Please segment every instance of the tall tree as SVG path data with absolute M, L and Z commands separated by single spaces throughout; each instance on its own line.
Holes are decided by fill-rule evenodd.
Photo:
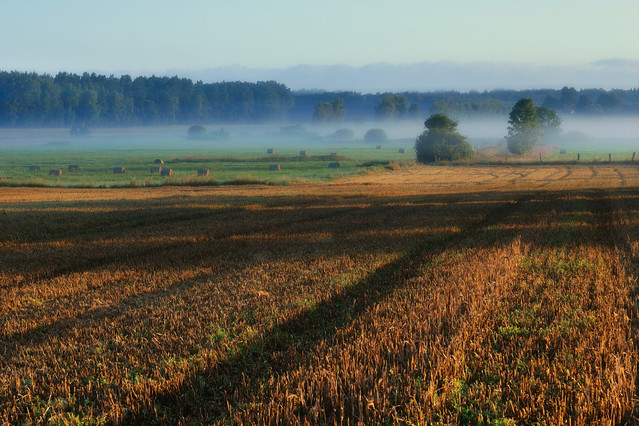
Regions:
M 533 100 L 529 98 L 521 98 L 515 105 L 509 115 L 509 122 L 507 141 L 508 150 L 513 153 L 518 154 L 525 154 L 531 151 L 539 140 L 542 133 L 541 125 L 537 119 L 537 112 Z

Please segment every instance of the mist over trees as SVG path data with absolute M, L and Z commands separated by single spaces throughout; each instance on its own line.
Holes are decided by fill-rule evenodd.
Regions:
M 561 120 L 554 109 L 544 106 L 535 106 L 534 101 L 529 98 L 522 98 L 515 105 L 509 114 L 507 144 L 509 151 L 516 154 L 525 154 L 530 152 L 539 141 L 549 141 L 560 134 L 561 130 Z
M 536 104 L 556 111 L 560 114 L 639 114 L 639 89 L 626 90 L 576 89 L 497 90 L 480 92 L 413 92 L 364 94 L 350 91 L 330 92 L 318 90 L 293 92 L 283 84 L 272 81 L 203 83 L 177 77 L 132 77 L 125 75 L 118 77 L 85 73 L 81 75 L 62 72 L 54 76 L 44 74 L 0 71 L 0 127 L 67 127 L 71 128 L 152 125 L 273 122 L 277 121 L 330 123 L 377 120 L 424 120 L 424 115 L 441 113 L 457 119 L 476 116 L 506 116 L 520 98 L 530 98 Z
M 317 102 L 313 115 L 313 121 L 317 123 L 321 123 L 340 122 L 344 120 L 346 112 L 343 99 L 338 97 L 331 102 Z
M 294 101 L 294 96 L 285 85 L 270 81 L 253 83 L 239 82 L 227 82 L 207 84 L 200 82 L 193 83 L 190 79 L 174 77 L 138 77 L 134 79 L 127 75 L 116 77 L 84 73 L 83 75 L 59 73 L 55 77 L 33 73 L 0 72 L 0 126 L 32 126 L 71 127 L 84 125 L 101 126 L 119 126 L 165 124 L 191 124 L 195 122 L 260 122 L 284 120 Z
M 509 115 L 509 122 L 507 141 L 507 146 L 509 151 L 516 154 L 524 154 L 529 153 L 541 138 L 542 129 L 537 118 L 537 113 L 532 99 L 528 98 L 523 98 L 516 103 Z

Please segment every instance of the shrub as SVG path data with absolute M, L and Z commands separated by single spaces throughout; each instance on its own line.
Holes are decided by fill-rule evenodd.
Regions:
M 373 129 L 368 130 L 364 137 L 364 141 L 366 142 L 375 143 L 384 142 L 388 140 L 387 134 L 386 133 L 383 129 L 375 128 Z
M 196 125 L 192 125 L 188 130 L 187 134 L 189 139 L 199 139 L 205 137 L 206 133 L 206 130 L 204 126 L 198 124 Z
M 426 120 L 425 125 L 427 129 L 417 138 L 415 146 L 417 158 L 417 161 L 423 163 L 434 162 L 440 160 L 456 161 L 473 157 L 474 151 L 464 136 L 459 133 L 456 129 L 457 121 L 451 119 L 444 114 L 434 114 Z

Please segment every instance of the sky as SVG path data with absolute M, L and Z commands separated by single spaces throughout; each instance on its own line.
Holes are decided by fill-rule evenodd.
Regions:
M 304 66 L 327 66 L 340 65 L 357 68 L 374 64 L 407 65 L 421 63 L 450 63 L 466 66 L 479 63 L 486 65 L 529 65 L 553 74 L 556 68 L 581 70 L 601 61 L 614 60 L 626 67 L 639 62 L 639 0 L 483 0 L 451 0 L 432 2 L 421 0 L 267 0 L 127 0 L 114 0 L 98 2 L 77 0 L 1 0 L 0 8 L 0 69 L 54 73 L 64 71 L 80 73 L 86 71 L 106 74 L 159 75 L 180 72 L 186 74 L 232 67 L 236 69 L 273 70 Z

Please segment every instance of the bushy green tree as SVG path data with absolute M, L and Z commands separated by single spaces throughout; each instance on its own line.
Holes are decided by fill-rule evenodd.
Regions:
M 512 153 L 519 154 L 525 154 L 530 152 L 540 139 L 542 132 L 542 128 L 537 118 L 537 110 L 532 99 L 528 98 L 521 98 L 515 105 L 509 115 L 509 122 L 507 141 L 508 150 Z
M 426 130 L 417 138 L 415 146 L 417 158 L 417 162 L 426 163 L 442 160 L 455 161 L 470 158 L 474 155 L 474 151 L 464 136 L 457 131 L 458 122 L 450 118 L 444 114 L 432 114 L 425 122 Z

